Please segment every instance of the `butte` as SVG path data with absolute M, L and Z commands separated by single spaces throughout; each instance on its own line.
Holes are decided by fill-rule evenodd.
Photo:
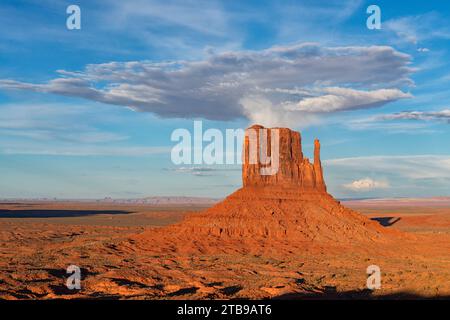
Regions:
M 220 253 L 285 254 L 293 253 L 297 250 L 307 250 L 313 248 L 325 248 L 329 250 L 347 249 L 368 251 L 378 247 L 383 247 L 397 240 L 408 236 L 396 230 L 387 229 L 357 212 L 343 206 L 327 192 L 320 156 L 320 141 L 315 139 L 314 148 L 314 159 L 312 163 L 303 155 L 301 137 L 300 133 L 286 128 L 277 128 L 267 129 L 267 146 L 271 145 L 271 130 L 279 130 L 279 167 L 275 175 L 261 175 L 262 164 L 249 162 L 249 129 L 256 133 L 259 141 L 263 126 L 255 125 L 247 129 L 243 148 L 242 187 L 212 207 L 202 212 L 189 214 L 180 223 L 159 229 L 146 231 L 133 237 L 131 241 L 133 246 L 149 249 L 182 253 Z

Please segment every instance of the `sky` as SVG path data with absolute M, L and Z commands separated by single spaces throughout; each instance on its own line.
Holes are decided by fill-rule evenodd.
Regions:
M 171 138 L 173 131 L 182 128 L 193 132 L 194 121 L 202 121 L 203 129 L 239 129 L 257 123 L 267 126 L 282 126 L 301 131 L 305 155 L 312 157 L 314 137 L 321 139 L 324 174 L 330 193 L 339 198 L 450 196 L 450 21 L 450 3 L 443 1 L 265 1 L 113 0 L 109 1 L 3 0 L 0 4 L 0 141 L 0 198 L 138 198 L 150 196 L 188 196 L 223 197 L 241 186 L 241 170 L 237 164 L 205 165 L 177 165 L 172 161 L 171 152 L 176 143 Z M 374 3 L 381 9 L 381 29 L 369 29 L 367 8 Z M 79 5 L 81 29 L 67 29 L 69 5 Z

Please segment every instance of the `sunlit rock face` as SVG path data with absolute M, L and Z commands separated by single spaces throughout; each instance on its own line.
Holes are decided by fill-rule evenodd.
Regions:
M 286 128 L 265 128 L 259 125 L 254 125 L 246 130 L 246 135 L 243 146 L 243 159 L 242 174 L 243 186 L 212 207 L 202 212 L 190 214 L 180 223 L 150 234 L 157 234 L 179 250 L 193 253 L 198 252 L 224 252 L 240 250 L 247 252 L 261 252 L 265 250 L 276 252 L 290 251 L 294 247 L 302 248 L 306 245 L 326 245 L 363 243 L 367 245 L 385 241 L 391 236 L 379 224 L 358 213 L 343 206 L 326 191 L 320 158 L 320 142 L 315 140 L 314 160 L 312 164 L 302 153 L 300 133 Z M 150 241 L 149 234 L 145 233 L 138 237 Z M 288 241 L 289 246 L 280 245 L 280 241 Z
M 312 163 L 303 156 L 300 133 L 286 128 L 265 128 L 259 125 L 254 125 L 246 130 L 246 135 L 243 150 L 243 157 L 242 178 L 244 187 L 255 186 L 281 186 L 309 190 L 314 190 L 326 192 L 326 186 L 324 181 L 322 168 L 320 158 L 320 144 L 319 140 L 315 139 L 314 162 Z M 264 170 L 269 168 L 273 170 Z

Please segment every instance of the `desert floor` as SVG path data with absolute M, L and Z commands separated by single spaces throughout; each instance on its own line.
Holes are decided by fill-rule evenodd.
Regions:
M 388 201 L 370 202 L 356 202 L 344 203 L 377 221 L 385 227 L 397 229 L 417 235 L 417 252 L 404 251 L 401 242 L 393 249 L 399 254 L 388 254 L 354 253 L 351 247 L 344 251 L 322 250 L 298 250 L 291 255 L 279 256 L 247 254 L 243 253 L 216 255 L 201 254 L 189 255 L 178 255 L 175 250 L 156 255 L 153 250 L 148 251 L 128 246 L 126 251 L 121 244 L 131 236 L 152 228 L 158 228 L 180 221 L 184 215 L 203 208 L 194 206 L 181 207 L 70 202 L 0 202 L 0 299 L 51 299 L 55 298 L 164 299 L 295 298 L 446 298 L 450 298 L 450 205 L 434 204 L 430 202 L 423 204 L 393 203 Z M 366 289 L 366 267 L 373 264 L 378 265 L 382 272 L 382 288 L 372 291 Z M 81 290 L 69 290 L 66 286 L 66 268 L 73 264 L 80 266 L 82 274 Z

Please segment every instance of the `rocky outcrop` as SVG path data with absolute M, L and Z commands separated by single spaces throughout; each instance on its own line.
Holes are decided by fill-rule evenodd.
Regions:
M 326 191 L 326 190 L 320 158 L 320 144 L 319 140 L 315 140 L 314 161 L 313 165 L 309 160 L 303 156 L 300 133 L 286 128 L 275 128 L 267 129 L 259 125 L 254 125 L 246 130 L 246 133 L 243 150 L 243 157 L 242 178 L 244 187 L 255 186 L 278 186 L 293 187 L 308 190 Z
M 205 211 L 188 215 L 181 223 L 137 236 L 135 240 L 153 244 L 160 243 L 162 239 L 175 250 L 196 253 L 218 252 L 222 253 L 239 251 L 260 253 L 266 251 L 280 253 L 280 243 L 289 244 L 288 248 L 295 246 L 303 248 L 307 245 L 356 245 L 365 248 L 380 242 L 385 243 L 395 232 L 382 227 L 377 223 L 358 213 L 343 206 L 326 191 L 320 157 L 320 141 L 315 139 L 314 148 L 314 163 L 310 162 L 302 153 L 300 133 L 286 128 L 275 128 L 267 129 L 257 125 L 247 129 L 247 135 L 244 142 L 242 175 L 243 186 L 223 200 Z M 267 174 L 270 167 L 278 169 L 272 174 Z M 263 155 L 265 151 L 270 161 Z
M 320 141 L 317 139 L 315 139 L 314 146 L 314 163 L 315 183 L 315 187 L 320 191 L 326 191 L 326 186 L 323 175 L 323 171 L 320 158 Z

